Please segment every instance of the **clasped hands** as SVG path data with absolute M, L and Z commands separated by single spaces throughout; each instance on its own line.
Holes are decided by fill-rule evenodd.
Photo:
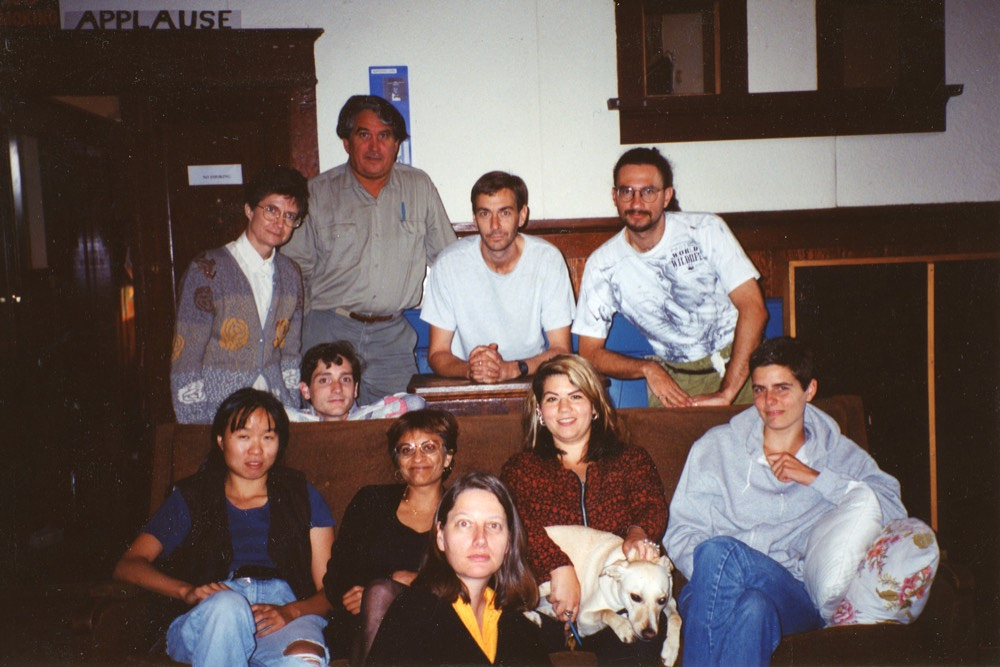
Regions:
M 516 362 L 505 361 L 498 351 L 497 343 L 476 346 L 470 353 L 468 361 L 468 378 L 476 383 L 489 384 L 496 383 L 516 377 L 518 373 Z

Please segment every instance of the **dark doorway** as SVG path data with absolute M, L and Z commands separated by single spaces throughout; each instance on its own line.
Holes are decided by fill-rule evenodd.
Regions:
M 50 578 L 60 568 L 55 561 L 74 563 L 76 571 L 96 573 L 106 559 L 107 538 L 122 521 L 121 489 L 133 452 L 121 444 L 137 442 L 133 292 L 127 257 L 124 218 L 117 194 L 122 188 L 122 131 L 120 122 L 55 100 L 22 100 L 6 125 L 5 188 L 11 206 L 3 219 L 5 246 L 3 322 L 6 342 L 2 349 L 4 423 L 13 425 L 14 437 L 4 438 L 5 460 L 3 489 L 9 562 L 0 571 L 4 582 L 27 583 Z
M 932 504 L 936 511 L 938 539 L 942 551 L 971 569 L 976 585 L 976 627 L 980 646 L 995 646 L 1000 638 L 1000 579 L 996 567 L 1000 543 L 1000 357 L 996 344 L 1000 337 L 1000 261 L 993 256 L 940 256 L 921 261 L 817 264 L 795 268 L 796 334 L 816 351 L 816 371 L 821 392 L 861 394 L 866 410 L 871 452 L 881 467 L 901 481 L 903 500 L 910 514 L 932 523 Z M 932 469 L 936 476 L 936 499 L 931 494 Z M 934 459 L 929 455 L 933 423 Z
M 85 591 L 84 582 L 108 579 L 113 565 L 148 514 L 150 495 L 150 455 L 154 426 L 173 419 L 168 388 L 176 281 L 195 252 L 232 240 L 240 226 L 242 187 L 190 187 L 185 169 L 192 164 L 240 164 L 245 178 L 266 164 L 287 164 L 312 177 L 318 172 L 313 45 L 321 30 L 167 31 L 80 33 L 56 30 L 6 29 L 0 69 L 0 348 L 0 415 L 6 428 L 0 441 L 6 464 L 0 467 L 0 604 L 7 611 L 0 620 L 22 643 L 0 656 L 59 661 L 68 654 L 57 647 L 59 633 L 69 633 L 67 590 Z

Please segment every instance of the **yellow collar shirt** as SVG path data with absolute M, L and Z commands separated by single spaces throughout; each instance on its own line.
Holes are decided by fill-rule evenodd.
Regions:
M 503 611 L 494 607 L 495 592 L 487 587 L 484 591 L 484 601 L 483 620 L 481 630 L 470 604 L 464 601 L 461 596 L 457 597 L 452 606 L 470 634 L 475 640 L 480 648 L 487 657 L 491 664 L 495 661 L 498 643 L 498 623 Z

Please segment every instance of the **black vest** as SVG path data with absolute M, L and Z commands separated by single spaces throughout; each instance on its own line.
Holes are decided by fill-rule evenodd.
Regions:
M 163 563 L 164 570 L 169 574 L 196 586 L 215 581 L 225 580 L 230 572 L 232 559 L 232 543 L 228 525 L 224 487 L 226 471 L 202 471 L 177 483 L 187 505 L 192 525 L 184 541 Z M 267 551 L 284 580 L 288 582 L 297 597 L 302 600 L 316 592 L 312 576 L 312 555 L 310 538 L 311 516 L 309 495 L 304 475 L 297 471 L 276 465 L 268 473 L 267 486 L 270 520 Z

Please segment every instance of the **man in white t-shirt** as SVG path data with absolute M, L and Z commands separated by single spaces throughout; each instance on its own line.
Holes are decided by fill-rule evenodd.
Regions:
M 749 355 L 761 341 L 768 314 L 757 281 L 759 274 L 724 221 L 711 213 L 681 213 L 673 188 L 671 164 L 654 148 L 634 148 L 623 154 L 614 168 L 613 198 L 625 228 L 590 255 L 583 274 L 574 331 L 579 337 L 579 352 L 605 374 L 621 379 L 646 379 L 650 405 L 680 407 L 753 402 L 749 384 Z M 647 338 L 656 356 L 649 358 L 633 358 L 604 348 L 614 313 L 619 312 Z
M 571 350 L 570 326 L 574 315 L 574 302 L 565 260 L 559 250 L 547 241 L 518 233 L 528 220 L 528 191 L 521 177 L 495 170 L 484 175 L 474 184 L 471 195 L 472 208 L 479 235 L 464 238 L 443 250 L 431 268 L 420 318 L 430 325 L 428 363 L 439 376 L 467 378 L 479 383 L 497 383 L 532 374 L 546 359 Z

